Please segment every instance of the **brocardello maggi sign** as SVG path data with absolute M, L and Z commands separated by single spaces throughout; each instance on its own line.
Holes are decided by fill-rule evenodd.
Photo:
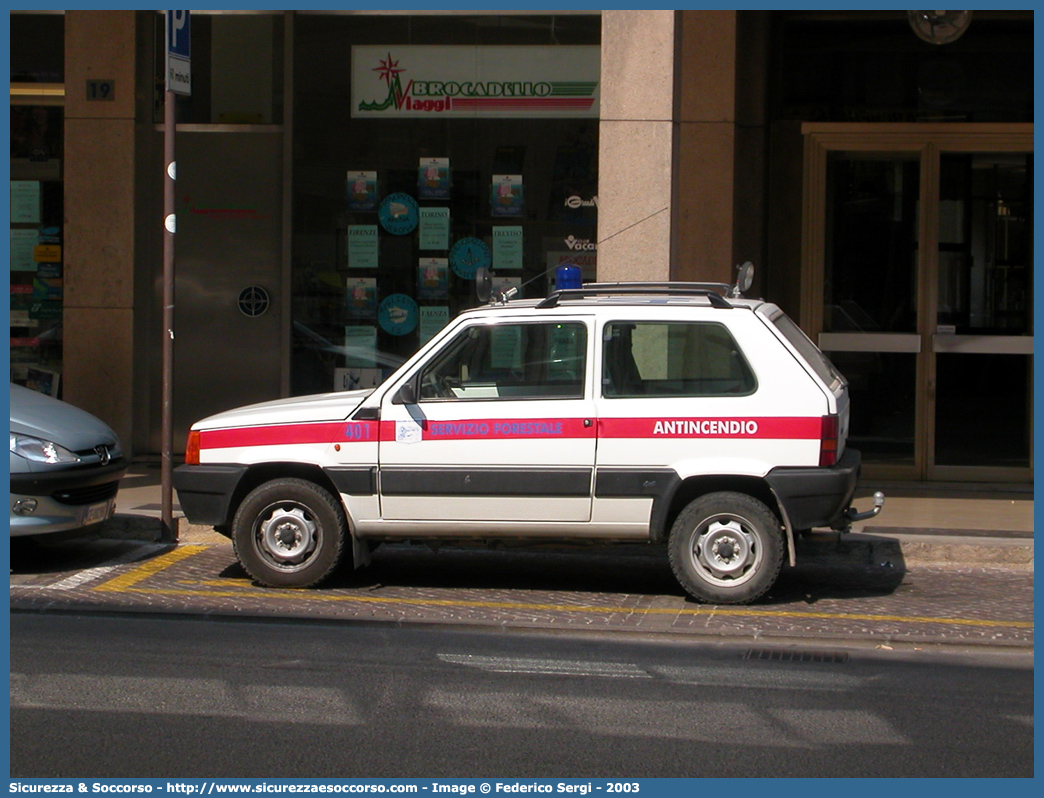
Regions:
M 357 118 L 424 117 L 574 118 L 599 116 L 600 47 L 594 46 L 387 46 L 352 46 L 352 116 Z

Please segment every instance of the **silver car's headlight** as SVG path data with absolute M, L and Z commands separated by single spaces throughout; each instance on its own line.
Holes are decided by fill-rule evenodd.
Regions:
M 31 461 L 49 464 L 74 464 L 80 462 L 80 458 L 74 453 L 56 443 L 12 432 L 10 436 L 10 451 Z

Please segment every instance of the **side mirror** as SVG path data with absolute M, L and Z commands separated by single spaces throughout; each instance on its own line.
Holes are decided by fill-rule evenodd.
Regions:
M 392 400 L 394 404 L 403 404 L 410 405 L 417 404 L 417 398 L 415 389 L 412 382 L 407 382 L 399 388 Z

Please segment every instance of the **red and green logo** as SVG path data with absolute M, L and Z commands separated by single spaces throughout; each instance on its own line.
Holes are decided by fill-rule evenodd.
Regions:
M 401 75 L 407 71 L 390 53 L 373 69 L 386 84 L 388 91 L 383 100 L 361 101 L 358 107 L 361 112 L 403 111 L 441 113 L 449 111 L 468 112 L 511 112 L 540 111 L 589 112 L 596 102 L 597 81 L 522 80 L 423 80 L 410 78 L 404 87 Z

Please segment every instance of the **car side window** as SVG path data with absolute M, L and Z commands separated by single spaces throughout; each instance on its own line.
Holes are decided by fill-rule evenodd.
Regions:
M 583 398 L 587 345 L 587 329 L 582 322 L 560 323 L 523 323 L 476 325 L 462 331 L 420 372 L 419 401 L 474 400 L 514 400 Z
M 604 333 L 602 384 L 604 396 L 609 398 L 739 396 L 753 394 L 757 386 L 755 376 L 736 342 L 724 325 L 711 322 L 614 322 L 606 325 Z

